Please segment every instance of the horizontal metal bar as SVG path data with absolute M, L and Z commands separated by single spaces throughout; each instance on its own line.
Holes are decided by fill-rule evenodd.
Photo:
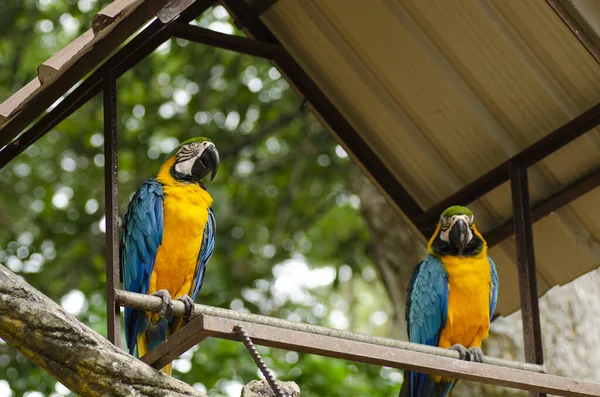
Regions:
M 284 320 L 276 318 L 240 312 L 195 304 L 195 314 L 211 315 L 232 320 L 238 320 L 275 327 L 344 339 L 374 344 L 383 346 L 415 351 L 450 358 L 458 359 L 460 355 L 456 351 L 387 338 L 370 336 L 318 326 Z M 139 294 L 121 290 L 115 290 L 115 299 L 118 304 L 140 310 L 158 312 L 161 306 L 161 298 Z M 490 357 L 485 357 L 485 363 L 493 365 L 543 373 L 543 368 L 538 365 L 513 361 Z M 173 313 L 177 316 L 183 316 L 185 308 L 182 302 L 173 301 Z
M 282 328 L 354 341 L 369 343 L 383 346 L 415 351 L 450 358 L 458 359 L 459 354 L 455 351 L 393 339 L 370 336 L 318 326 L 290 321 L 276 318 L 240 312 L 195 304 L 195 314 L 213 315 L 219 317 Z M 162 300 L 158 297 L 138 294 L 122 290 L 115 290 L 115 299 L 117 303 L 123 306 L 145 311 L 156 312 L 160 310 Z M 524 363 L 485 356 L 485 363 L 493 365 L 519 369 L 536 372 L 543 372 L 543 368 L 538 365 Z M 177 316 L 183 316 L 185 308 L 182 302 L 173 301 L 173 314 Z
M 531 218 L 534 223 L 542 219 L 546 216 L 591 191 L 600 185 L 600 167 L 571 184 L 534 205 L 531 210 Z M 512 219 L 499 226 L 489 232 L 483 233 L 490 248 L 514 234 L 514 223 Z
M 256 344 L 337 358 L 370 364 L 381 365 L 446 376 L 454 378 L 565 396 L 600 396 L 600 384 L 540 373 L 541 366 L 487 357 L 484 364 L 456 360 L 458 356 L 454 351 L 378 337 L 374 337 L 263 316 L 200 305 L 195 305 L 196 317 L 179 331 L 141 359 L 159 369 L 193 346 L 209 336 L 225 339 L 241 341 L 233 326 L 241 325 Z M 161 298 L 117 290 L 114 295 L 119 304 L 141 310 L 157 312 L 161 305 Z M 174 301 L 174 315 L 183 315 L 185 309 L 182 302 Z
M 511 161 L 517 160 L 526 167 L 530 167 L 574 140 L 593 128 L 600 124 L 600 104 L 597 104 L 580 115 L 573 119 L 503 163 L 493 169 L 434 206 L 428 209 L 422 214 L 411 217 L 411 219 L 421 231 L 428 231 L 437 221 L 441 213 L 451 205 L 468 205 L 509 180 L 509 165 Z
M 199 43 L 213 46 L 241 53 L 271 59 L 275 59 L 281 55 L 284 51 L 282 45 L 264 42 L 244 37 L 225 34 L 208 29 L 182 22 L 174 22 L 172 29 L 172 34 L 177 37 Z
M 600 396 L 600 384 L 582 381 L 540 373 L 492 365 L 469 362 L 413 351 L 336 338 L 240 321 L 207 315 L 203 315 L 202 323 L 203 331 L 210 336 L 238 341 L 238 337 L 231 328 L 237 325 L 242 325 L 256 344 L 366 363 L 446 376 L 458 379 L 480 382 L 532 391 L 547 392 L 557 395 L 572 396 Z

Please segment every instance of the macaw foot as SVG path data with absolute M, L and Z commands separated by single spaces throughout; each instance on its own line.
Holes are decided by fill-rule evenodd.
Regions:
M 172 313 L 173 306 L 172 299 L 170 293 L 166 290 L 159 290 L 151 294 L 153 296 L 157 296 L 161 298 L 162 302 L 161 307 L 158 314 L 161 319 L 168 315 Z
M 186 324 L 190 321 L 194 314 L 194 310 L 195 308 L 194 302 L 192 298 L 185 294 L 178 297 L 177 300 L 183 302 L 185 306 L 185 310 L 184 314 L 183 319 Z
M 469 351 L 472 357 L 470 361 L 481 363 L 483 363 L 484 357 L 483 350 L 479 347 L 473 347 L 469 349 Z
M 452 346 L 451 345 L 450 350 L 454 350 L 458 352 L 459 354 L 459 359 L 465 361 L 472 361 L 472 353 L 462 345 L 460 344 L 456 344 Z

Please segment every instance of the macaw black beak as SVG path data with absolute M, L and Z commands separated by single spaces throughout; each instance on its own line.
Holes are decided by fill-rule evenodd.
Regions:
M 461 256 L 463 251 L 468 243 L 468 236 L 469 236 L 467 223 L 460 218 L 452 227 L 449 234 L 449 239 L 451 244 L 455 246 L 458 250 L 458 255 Z
M 210 171 L 211 175 L 210 180 L 212 181 L 216 175 L 218 170 L 219 164 L 219 155 L 214 144 L 210 143 L 204 150 L 200 156 L 195 162 L 192 168 L 192 175 L 196 176 L 199 180 L 205 177 Z

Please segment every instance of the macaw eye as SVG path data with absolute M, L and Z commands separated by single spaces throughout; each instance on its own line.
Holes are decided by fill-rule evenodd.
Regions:
M 473 224 L 474 220 L 474 216 L 471 214 L 468 219 L 468 223 L 470 227 Z
M 449 228 L 450 224 L 450 219 L 447 217 L 443 217 L 440 219 L 440 223 L 441 229 L 445 230 Z

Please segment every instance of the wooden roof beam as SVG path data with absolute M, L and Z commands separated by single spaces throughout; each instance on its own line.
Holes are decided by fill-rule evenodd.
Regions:
M 146 22 L 150 19 L 166 4 L 168 0 L 147 0 L 143 1 L 143 7 L 137 7 L 142 1 L 138 0 L 119 0 L 112 3 L 96 15 L 92 23 L 93 27 L 42 64 L 38 69 L 39 76 L 0 105 L 0 148 L 8 143 L 82 78 L 96 67 L 111 53 Z M 49 86 L 54 88 L 48 91 Z
M 99 69 L 95 71 L 51 111 L 46 114 L 17 139 L 12 141 L 0 150 L 0 169 L 29 146 L 97 94 L 102 90 L 102 82 L 107 73 L 114 69 L 116 78 L 123 74 L 144 58 L 170 37 L 170 28 L 172 23 L 164 24 L 156 20 L 142 32 L 134 38 L 103 64 Z M 207 8 L 213 4 L 215 0 L 194 0 L 193 4 L 180 16 L 181 20 L 188 22 L 200 14 Z M 25 127 L 33 120 L 26 118 L 29 112 L 25 110 L 8 123 L 4 129 L 0 129 L 0 149 L 3 145 L 4 132 L 7 127 L 15 128 L 14 133 L 19 133 L 20 125 L 13 125 L 13 123 L 23 123 Z M 46 90 L 32 100 L 31 105 L 52 99 L 54 90 Z M 69 71 L 62 76 L 71 78 Z M 32 109 L 31 111 L 44 111 L 45 109 Z M 55 85 L 62 84 L 56 81 Z M 71 67 L 76 68 L 77 64 Z
M 237 52 L 270 59 L 276 59 L 285 51 L 281 45 L 247 38 L 218 32 L 208 29 L 182 22 L 174 22 L 172 30 L 173 36 L 198 43 L 209 45 Z

